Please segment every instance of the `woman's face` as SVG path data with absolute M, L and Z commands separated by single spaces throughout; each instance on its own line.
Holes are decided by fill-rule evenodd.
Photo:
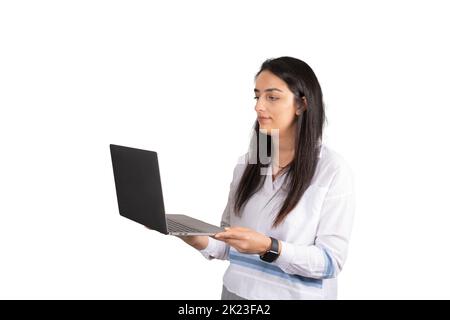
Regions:
M 257 113 L 258 121 L 261 129 L 266 129 L 268 134 L 270 134 L 272 129 L 279 129 L 279 134 L 282 135 L 292 129 L 296 124 L 296 119 L 300 112 L 295 101 L 295 97 L 284 81 L 269 71 L 263 70 L 257 77 L 255 81 L 255 90 L 254 88 L 256 102 L 255 109 Z

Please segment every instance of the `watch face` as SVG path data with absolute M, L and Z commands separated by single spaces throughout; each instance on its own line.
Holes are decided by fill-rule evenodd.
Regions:
M 268 262 L 273 262 L 278 256 L 278 254 L 271 251 L 270 251 L 266 253 L 262 256 L 261 257 L 262 260 Z
M 270 250 L 263 255 L 259 257 L 264 261 L 268 262 L 272 262 L 276 260 L 277 259 L 279 255 L 278 251 L 279 247 L 278 240 L 271 237 L 271 246 Z

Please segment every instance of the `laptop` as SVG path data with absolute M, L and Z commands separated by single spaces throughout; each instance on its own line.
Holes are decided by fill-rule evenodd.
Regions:
M 182 214 L 166 214 L 165 212 L 158 160 L 157 152 L 110 144 L 110 148 L 116 192 L 119 210 L 120 215 L 164 234 L 187 236 L 185 235 L 203 235 L 212 236 L 220 232 L 224 231 L 224 229 L 193 218 Z

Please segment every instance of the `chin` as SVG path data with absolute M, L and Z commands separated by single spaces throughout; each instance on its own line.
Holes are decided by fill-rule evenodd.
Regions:
M 260 131 L 263 130 L 267 131 L 265 132 L 261 132 L 268 135 L 271 135 L 273 128 L 269 126 L 264 126 L 260 125 L 259 129 Z

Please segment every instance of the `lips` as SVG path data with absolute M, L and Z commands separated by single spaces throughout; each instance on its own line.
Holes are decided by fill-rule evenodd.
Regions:
M 269 118 L 258 118 L 258 122 L 261 124 L 266 124 L 271 123 L 271 119 Z

